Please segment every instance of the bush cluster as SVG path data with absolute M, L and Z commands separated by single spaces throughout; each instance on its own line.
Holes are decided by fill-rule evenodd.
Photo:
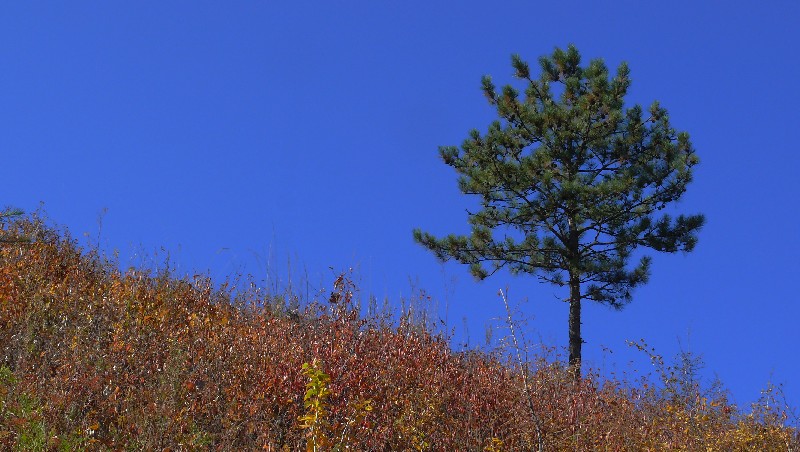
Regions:
M 66 233 L 44 226 L 37 219 L 19 218 L 3 222 L 2 233 L 31 238 L 28 243 L 10 243 L 0 246 L 0 449 L 7 450 L 529 450 L 797 450 L 800 445 L 797 429 L 786 424 L 791 412 L 779 400 L 779 388 L 769 388 L 763 400 L 746 413 L 727 401 L 724 391 L 707 391 L 675 372 L 692 366 L 663 367 L 656 381 L 627 382 L 589 374 L 576 380 L 561 363 L 535 356 L 529 364 L 512 361 L 504 351 L 454 351 L 446 337 L 403 317 L 399 320 L 358 313 L 354 284 L 343 274 L 323 299 L 293 310 L 258 291 L 215 287 L 207 276 L 179 277 L 169 270 L 121 269 L 95 249 L 85 250 Z

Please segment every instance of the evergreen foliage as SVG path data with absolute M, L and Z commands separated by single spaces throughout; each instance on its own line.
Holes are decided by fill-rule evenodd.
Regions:
M 644 256 L 634 265 L 629 265 L 634 249 L 641 247 L 663 252 L 692 251 L 697 241 L 697 233 L 705 221 L 702 215 L 681 215 L 674 218 L 659 211 L 680 199 L 692 178 L 692 167 L 699 162 L 686 132 L 678 132 L 671 126 L 667 111 L 655 101 L 646 111 L 638 104 L 626 109 L 624 100 L 631 82 L 627 64 L 621 64 L 612 78 L 602 60 L 596 59 L 584 67 L 577 49 L 571 45 L 565 50 L 556 49 L 551 56 L 540 57 L 541 75 L 533 79 L 528 64 L 516 55 L 511 56 L 515 77 L 527 83 L 523 95 L 510 84 L 498 90 L 489 76 L 484 76 L 481 88 L 500 118 L 492 123 L 485 134 L 473 129 L 461 147 L 449 146 L 439 148 L 444 162 L 457 170 L 459 187 L 463 194 L 480 196 L 481 209 L 467 214 L 472 234 L 440 237 L 415 229 L 414 239 L 435 253 L 439 259 L 466 263 L 480 280 L 505 267 L 515 274 L 535 274 L 540 280 L 560 286 L 569 286 L 569 363 L 579 370 L 582 340 L 580 330 L 581 300 L 592 300 L 621 310 L 632 299 L 632 289 L 648 281 L 650 257 Z

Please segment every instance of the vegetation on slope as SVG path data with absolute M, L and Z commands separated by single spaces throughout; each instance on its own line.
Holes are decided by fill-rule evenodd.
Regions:
M 692 369 L 691 364 L 669 368 L 652 355 L 661 372 L 657 381 L 600 380 L 594 373 L 575 381 L 564 365 L 537 358 L 521 366 L 502 352 L 452 351 L 446 338 L 410 321 L 360 315 L 353 296 L 355 288 L 345 275 L 337 279 L 325 302 L 311 302 L 297 314 L 259 292 L 215 288 L 207 277 L 177 277 L 168 270 L 119 269 L 93 249 L 84 250 L 69 236 L 28 217 L 4 220 L 2 235 L 30 237 L 30 243 L 11 243 L 0 246 L 0 447 L 4 450 L 515 450 L 797 450 L 800 445 L 797 429 L 785 425 L 790 413 L 780 401 L 780 392 L 774 387 L 747 413 L 728 402 L 723 391 L 705 391 L 683 372 Z

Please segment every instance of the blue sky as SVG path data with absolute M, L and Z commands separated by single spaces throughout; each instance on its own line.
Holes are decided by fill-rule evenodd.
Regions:
M 480 76 L 491 73 L 498 85 L 513 81 L 509 55 L 516 52 L 529 61 L 574 42 L 586 60 L 600 56 L 612 68 L 627 60 L 633 81 L 628 104 L 658 101 L 669 110 L 674 127 L 689 132 L 702 162 L 678 210 L 708 217 L 696 251 L 687 255 L 654 255 L 651 283 L 635 291 L 633 303 L 620 313 L 597 305 L 584 307 L 584 361 L 608 373 L 647 368 L 646 360 L 626 348 L 625 341 L 643 339 L 667 356 L 687 347 L 706 359 L 705 378 L 718 375 L 741 404 L 754 399 L 769 379 L 786 384 L 791 401 L 800 406 L 800 358 L 794 347 L 800 340 L 798 291 L 800 159 L 795 137 L 800 120 L 799 3 L 786 1 L 754 6 L 748 2 L 670 2 L 669 8 L 656 2 L 396 2 L 143 1 L 141 2 L 5 2 L 0 8 L 0 152 L 3 169 L 0 203 L 33 211 L 43 202 L 46 214 L 78 236 L 98 237 L 98 218 L 104 210 L 100 241 L 107 250 L 119 250 L 122 265 L 140 263 L 143 255 L 164 247 L 181 272 L 209 272 L 217 278 L 239 271 L 288 281 L 289 266 L 296 282 L 304 272 L 313 289 L 329 284 L 335 271 L 353 266 L 363 291 L 397 303 L 417 286 L 431 294 L 459 339 L 482 344 L 487 323 L 504 312 L 496 291 L 509 285 L 511 297 L 528 317 L 527 335 L 550 345 L 567 345 L 567 305 L 557 300 L 567 295 L 530 277 L 498 275 L 478 284 L 460 264 L 439 264 L 431 253 L 412 242 L 411 230 L 418 226 L 437 234 L 468 231 L 464 209 L 473 203 L 458 192 L 455 173 L 438 159 L 437 146 L 460 144 L 472 127 L 484 130 L 495 115 L 480 93 Z

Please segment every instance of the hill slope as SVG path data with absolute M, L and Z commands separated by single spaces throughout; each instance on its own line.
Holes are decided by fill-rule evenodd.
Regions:
M 538 358 L 523 369 L 501 353 L 451 351 L 447 339 L 409 321 L 360 316 L 353 302 L 354 287 L 345 274 L 336 281 L 325 302 L 311 303 L 300 313 L 291 312 L 257 290 L 237 291 L 214 287 L 206 277 L 180 278 L 165 270 L 157 272 L 133 269 L 123 273 L 100 257 L 97 250 L 83 250 L 69 236 L 29 218 L 4 223 L 2 233 L 34 236 L 32 244 L 4 244 L 0 250 L 0 445 L 3 449 L 40 450 L 124 449 L 134 450 L 528 450 L 797 450 L 800 446 L 798 431 L 785 426 L 789 414 L 780 402 L 777 388 L 768 389 L 762 402 L 746 413 L 727 402 L 723 391 L 704 391 L 678 370 L 662 366 L 660 382 L 600 380 L 593 374 L 574 381 L 562 365 Z

